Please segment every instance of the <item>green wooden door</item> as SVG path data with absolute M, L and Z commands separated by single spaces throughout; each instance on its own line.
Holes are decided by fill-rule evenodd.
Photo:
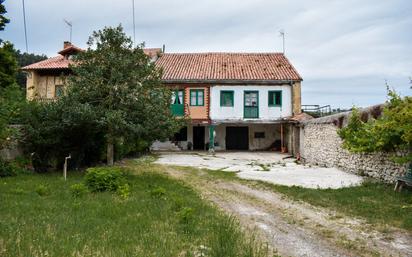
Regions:
M 245 91 L 244 94 L 244 118 L 259 118 L 259 96 L 258 91 Z
M 176 116 L 184 116 L 184 90 L 176 90 L 172 92 L 172 102 L 171 107 L 172 113 Z

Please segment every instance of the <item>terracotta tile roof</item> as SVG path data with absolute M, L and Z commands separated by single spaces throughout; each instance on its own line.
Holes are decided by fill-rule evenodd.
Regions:
M 302 80 L 299 74 L 282 53 L 164 53 L 156 62 L 157 66 L 163 68 L 163 81 L 212 81 L 249 80 L 253 81 L 292 80 Z
M 69 44 L 71 45 L 66 46 L 63 50 L 59 51 L 58 54 L 63 55 L 69 54 L 76 53 L 84 51 L 84 50 L 80 48 L 75 46 L 76 45 Z
M 57 69 L 67 69 L 69 68 L 69 64 L 73 64 L 73 61 L 64 57 L 62 54 L 65 54 L 69 52 L 76 52 L 83 51 L 83 50 L 75 46 L 70 46 L 60 51 L 58 56 L 47 59 L 24 67 L 23 66 L 22 70 L 34 70 Z M 152 58 L 161 53 L 161 48 L 146 48 L 142 51 L 151 58 Z
M 36 70 L 55 69 L 68 69 L 70 64 L 74 63 L 73 62 L 72 60 L 66 59 L 64 56 L 61 55 L 54 57 L 23 67 L 22 70 Z

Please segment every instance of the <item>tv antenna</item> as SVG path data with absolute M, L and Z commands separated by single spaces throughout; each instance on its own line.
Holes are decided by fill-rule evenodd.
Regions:
M 279 36 L 283 37 L 282 38 L 283 46 L 283 54 L 285 54 L 285 33 L 284 29 L 281 29 L 279 32 Z
M 65 25 L 68 25 L 70 29 L 70 42 L 72 42 L 72 22 L 70 21 L 68 21 L 65 19 L 62 20 L 67 24 Z

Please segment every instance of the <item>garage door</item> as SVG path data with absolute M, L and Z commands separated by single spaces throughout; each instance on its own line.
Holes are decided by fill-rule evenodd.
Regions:
M 248 127 L 226 127 L 226 149 L 229 150 L 248 150 L 249 148 L 248 135 Z

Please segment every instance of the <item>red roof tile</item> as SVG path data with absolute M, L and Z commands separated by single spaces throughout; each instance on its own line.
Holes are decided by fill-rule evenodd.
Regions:
M 61 55 L 58 56 L 54 57 L 35 63 L 24 67 L 23 66 L 22 70 L 35 70 L 54 69 L 68 69 L 70 64 L 74 63 L 73 62 L 72 60 L 68 59 Z
M 69 68 L 69 64 L 73 64 L 73 61 L 64 57 L 62 54 L 65 54 L 69 52 L 78 52 L 83 51 L 83 50 L 73 45 L 72 45 L 60 51 L 58 56 L 47 59 L 24 67 L 23 66 L 22 70 L 32 70 L 55 69 L 67 69 Z M 161 53 L 161 48 L 146 48 L 142 50 L 144 51 L 144 53 L 151 58 L 152 58 Z
M 299 74 L 282 53 L 164 53 L 156 62 L 157 66 L 163 68 L 163 80 L 172 82 L 175 81 L 209 81 L 248 80 L 254 81 L 285 80 L 302 80 Z

